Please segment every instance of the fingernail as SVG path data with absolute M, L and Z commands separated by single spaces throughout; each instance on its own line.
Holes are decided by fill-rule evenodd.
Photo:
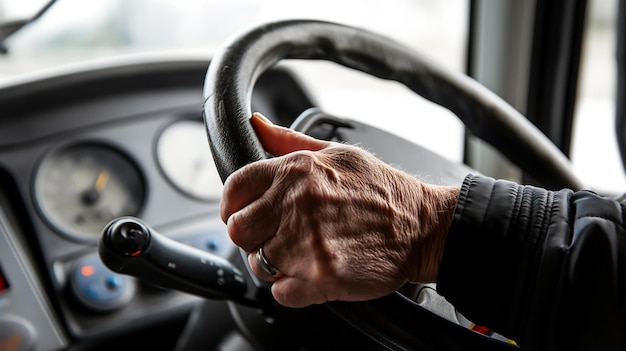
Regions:
M 255 118 L 264 123 L 268 125 L 273 125 L 272 121 L 271 121 L 260 113 L 259 112 L 255 112 L 252 114 L 252 118 Z

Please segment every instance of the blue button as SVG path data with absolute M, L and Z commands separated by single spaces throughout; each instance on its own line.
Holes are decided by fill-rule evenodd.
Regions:
M 212 239 L 210 239 L 207 243 L 207 248 L 212 251 L 217 251 L 219 247 L 219 246 L 218 242 Z
M 125 279 L 119 275 L 115 274 L 111 274 L 104 278 L 105 286 L 110 290 L 117 290 L 124 287 Z

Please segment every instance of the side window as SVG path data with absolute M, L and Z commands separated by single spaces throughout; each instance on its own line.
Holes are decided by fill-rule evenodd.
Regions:
M 589 0 L 587 11 L 587 20 L 581 60 L 577 101 L 572 134 L 571 157 L 576 171 L 583 181 L 600 192 L 619 193 L 626 191 L 626 180 L 617 145 L 615 129 L 615 113 L 616 89 L 616 33 L 618 0 Z

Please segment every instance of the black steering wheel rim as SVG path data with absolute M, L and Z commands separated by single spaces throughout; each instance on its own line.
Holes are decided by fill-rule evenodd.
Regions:
M 213 58 L 206 75 L 203 94 L 205 101 L 203 109 L 209 142 L 214 155 L 218 171 L 223 181 L 233 172 L 251 162 L 264 159 L 266 155 L 247 120 L 251 117 L 250 96 L 257 77 L 282 59 L 314 59 L 331 61 L 380 78 L 399 82 L 423 97 L 452 111 L 473 134 L 493 146 L 522 169 L 528 172 L 544 186 L 550 188 L 561 188 L 566 187 L 576 190 L 583 189 L 583 184 L 572 171 L 569 159 L 542 133 L 515 109 L 488 89 L 465 75 L 441 67 L 391 39 L 365 30 L 339 24 L 312 20 L 288 20 L 264 24 L 236 36 Z
M 250 163 L 267 157 L 248 120 L 252 113 L 250 103 L 252 90 L 257 78 L 269 68 L 284 59 L 318 59 L 331 61 L 381 78 L 400 82 L 423 97 L 453 111 L 472 133 L 497 148 L 514 163 L 526 170 L 541 170 L 530 174 L 547 187 L 559 187 L 582 188 L 582 184 L 572 172 L 569 160 L 539 131 L 517 111 L 493 93 L 465 75 L 444 69 L 427 60 L 393 40 L 361 29 L 334 23 L 312 20 L 289 20 L 269 23 L 255 27 L 235 37 L 211 60 L 204 86 L 204 116 L 210 147 L 219 173 L 223 182 L 232 173 Z M 446 350 L 467 349 L 469 345 L 483 350 L 508 349 L 512 346 L 484 337 L 433 314 L 398 293 L 377 300 L 361 302 L 335 302 L 326 304 L 338 315 L 387 348 L 394 350 L 422 349 L 427 350 Z

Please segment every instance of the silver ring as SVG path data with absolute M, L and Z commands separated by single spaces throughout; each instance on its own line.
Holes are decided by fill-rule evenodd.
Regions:
M 258 264 L 267 274 L 271 276 L 275 276 L 279 273 L 278 269 L 268 262 L 266 258 L 263 253 L 263 249 L 261 246 L 256 253 L 256 257 Z

